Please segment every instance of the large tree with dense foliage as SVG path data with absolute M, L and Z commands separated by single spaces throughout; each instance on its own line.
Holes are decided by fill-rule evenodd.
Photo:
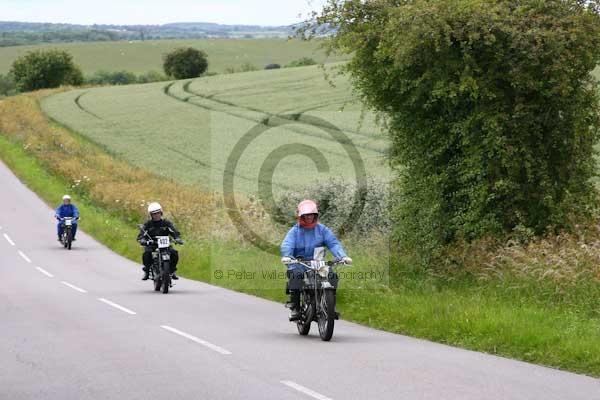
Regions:
M 318 18 L 319 23 L 336 27 L 330 42 L 331 49 L 353 54 L 346 68 L 366 103 L 386 115 L 393 144 L 392 161 L 400 167 L 400 203 L 397 233 L 401 243 L 424 256 L 458 239 L 472 240 L 486 236 L 501 237 L 518 227 L 541 233 L 551 226 L 562 227 L 589 212 L 597 198 L 591 181 L 596 169 L 593 147 L 598 138 L 600 125 L 598 106 L 597 84 L 590 74 L 600 60 L 600 26 L 597 1 L 553 0 L 330 0 Z
M 208 62 L 206 53 L 197 49 L 189 47 L 176 49 L 164 56 L 163 67 L 165 74 L 176 79 L 184 79 L 200 77 L 208 68 Z
M 20 91 L 30 91 L 48 88 L 54 88 L 63 85 L 80 85 L 83 81 L 83 76 L 81 70 L 74 63 L 72 57 L 68 52 L 61 50 L 38 50 L 31 51 L 15 60 L 10 71 Z

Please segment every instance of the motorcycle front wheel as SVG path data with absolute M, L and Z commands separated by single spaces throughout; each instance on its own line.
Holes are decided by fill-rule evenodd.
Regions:
M 335 304 L 336 300 L 334 291 L 330 289 L 328 290 L 324 290 L 320 300 L 320 308 L 318 318 L 318 324 L 319 332 L 320 336 L 323 341 L 329 341 L 333 335 L 335 319 Z
M 162 277 L 162 293 L 166 295 L 169 291 L 170 286 L 171 282 L 170 272 L 170 266 L 168 262 L 164 262 L 162 266 L 162 272 L 163 270 Z

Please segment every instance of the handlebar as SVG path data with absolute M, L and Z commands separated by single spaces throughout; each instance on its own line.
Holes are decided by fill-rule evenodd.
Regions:
M 306 262 L 301 259 L 293 259 L 293 257 L 289 263 L 283 263 L 287 265 L 292 264 L 300 264 L 310 269 L 314 269 L 318 268 L 318 266 L 314 266 L 312 265 L 312 261 L 320 261 L 318 260 L 314 260 L 308 261 Z M 348 266 L 349 264 L 345 263 L 342 259 L 334 259 L 336 260 L 326 261 L 325 264 L 330 267 L 340 265 Z
M 154 239 L 149 235 L 148 231 L 144 229 L 144 225 L 138 225 L 138 226 L 142 232 L 143 230 L 143 236 L 147 239 L 143 243 L 144 238 L 139 241 L 142 246 L 144 246 L 151 245 L 155 243 Z M 173 243 L 180 245 L 184 245 L 184 241 L 180 238 L 173 238 Z M 168 230 L 172 233 L 174 232 L 170 229 Z

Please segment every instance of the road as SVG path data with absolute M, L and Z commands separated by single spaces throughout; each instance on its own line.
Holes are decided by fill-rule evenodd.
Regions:
M 141 272 L 138 265 L 117 255 L 81 231 L 71 253 L 61 249 L 54 236 L 53 211 L 14 177 L 4 164 L 0 163 L 0 334 L 0 399 L 78 399 L 366 399 L 502 399 L 585 400 L 600 399 L 600 381 L 592 378 L 383 332 L 339 320 L 332 342 L 322 342 L 314 332 L 308 337 L 298 337 L 283 305 L 182 278 L 168 295 L 153 292 L 150 282 L 140 282 Z

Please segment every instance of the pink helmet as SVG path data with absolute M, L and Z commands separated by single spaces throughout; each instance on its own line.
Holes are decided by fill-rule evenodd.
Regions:
M 300 203 L 299 204 L 297 208 L 297 215 L 298 217 L 302 217 L 303 215 L 312 214 L 316 214 L 318 215 L 319 213 L 317 205 L 314 201 L 310 200 L 305 200 Z

